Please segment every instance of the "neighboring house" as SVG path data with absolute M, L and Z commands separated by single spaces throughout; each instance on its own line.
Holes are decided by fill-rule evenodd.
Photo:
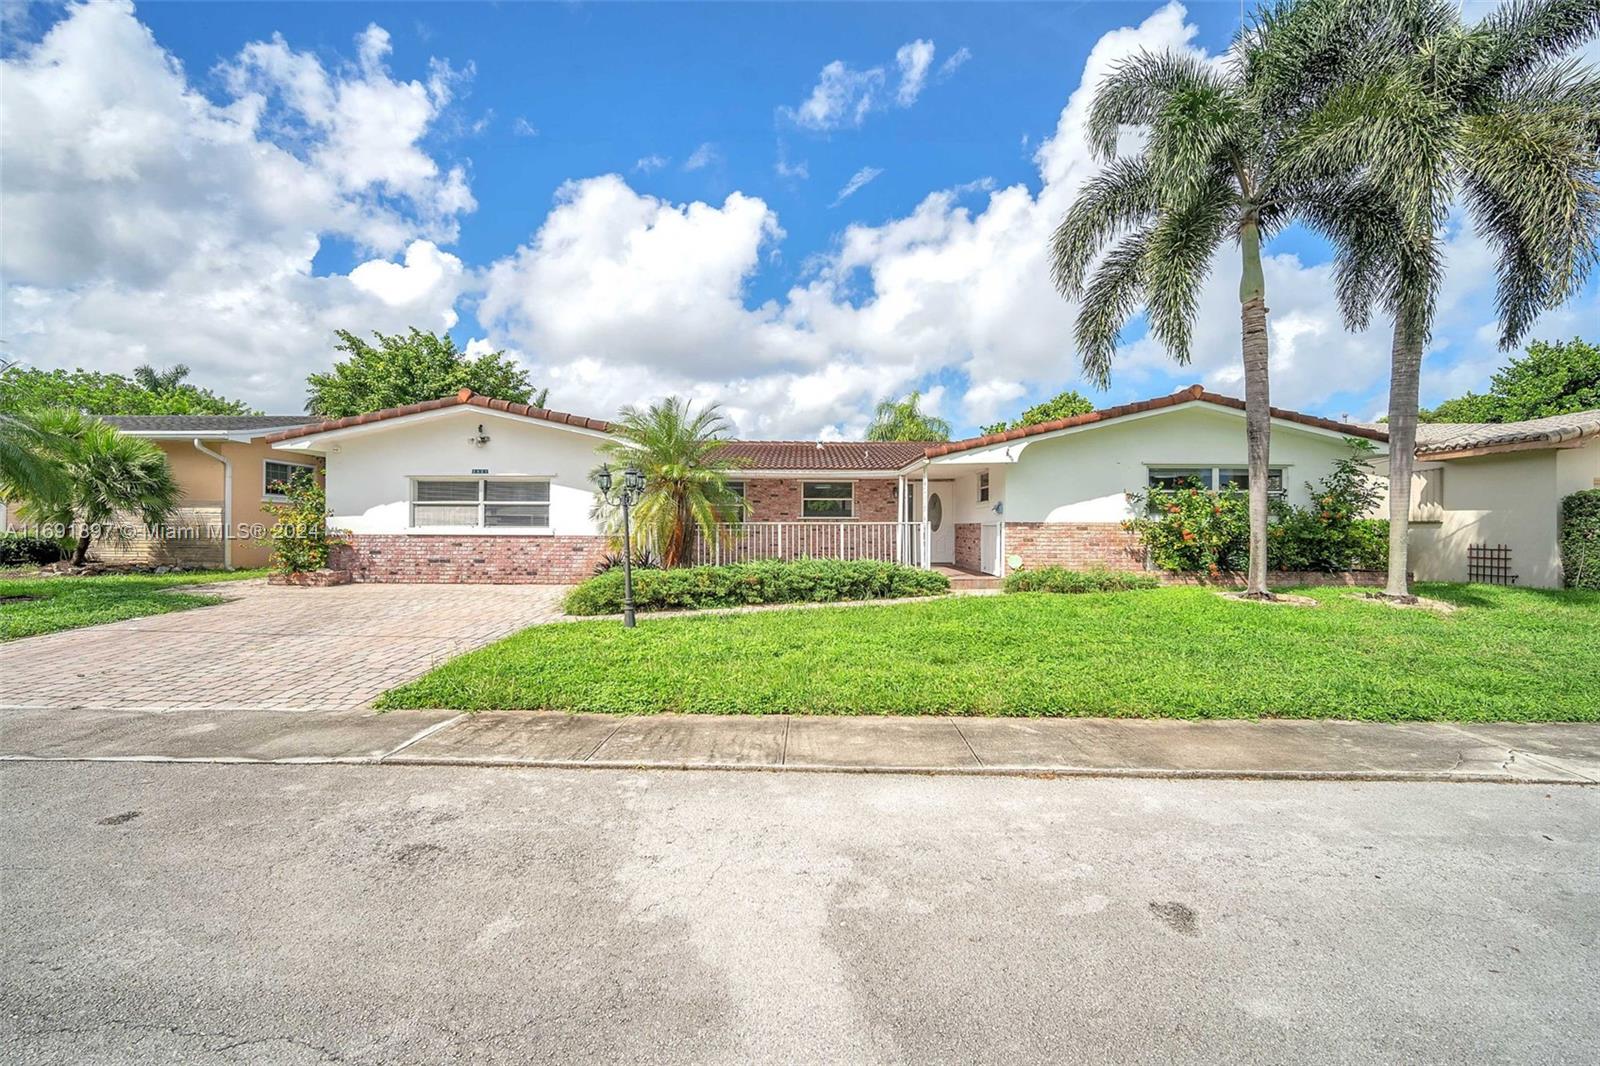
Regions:
M 133 522 L 127 540 L 103 537 L 94 542 L 93 555 L 101 561 L 196 567 L 254 567 L 266 565 L 269 548 L 256 539 L 274 520 L 262 510 L 263 503 L 283 499 L 274 487 L 302 466 L 316 463 L 274 451 L 264 439 L 270 434 L 315 420 L 305 415 L 228 416 L 182 415 L 178 416 L 105 416 L 101 419 L 126 434 L 152 440 L 166 455 L 171 470 L 182 491 L 182 502 L 167 527 L 152 532 Z
M 695 547 L 696 562 L 809 557 L 874 558 L 1000 574 L 1004 568 L 1058 564 L 1141 568 L 1145 561 L 1136 539 L 1119 524 L 1131 513 L 1126 493 L 1194 477 L 1213 487 L 1245 483 L 1244 402 L 1193 387 L 1168 396 L 955 443 L 730 441 L 726 451 L 743 466 L 734 484 L 746 501 L 745 523 Z M 605 421 L 483 398 L 466 390 L 440 400 L 282 430 L 268 438 L 278 455 L 294 461 L 324 460 L 332 526 L 347 533 L 334 562 L 366 581 L 567 582 L 584 578 L 612 545 L 592 517 L 594 471 L 611 427 Z M 1384 431 L 1274 409 L 1273 487 L 1298 504 L 1308 503 L 1305 484 L 1325 477 L 1348 450 L 1348 436 L 1385 442 Z
M 1517 585 L 1558 588 L 1564 583 L 1557 534 L 1561 499 L 1574 492 L 1600 487 L 1600 409 L 1585 412 L 1504 424 L 1423 424 L 1418 426 L 1417 464 L 1413 482 L 1409 564 L 1418 580 L 1507 582 L 1513 576 Z

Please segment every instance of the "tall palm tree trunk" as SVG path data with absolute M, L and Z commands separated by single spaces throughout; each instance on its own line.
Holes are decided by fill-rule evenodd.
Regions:
M 1243 259 L 1240 291 L 1246 411 L 1247 459 L 1249 483 L 1249 552 L 1246 597 L 1271 598 L 1267 584 L 1267 542 L 1270 445 L 1269 348 L 1259 229 L 1254 217 L 1248 217 L 1241 226 L 1240 236 Z
M 84 566 L 92 540 L 89 528 L 85 526 L 77 538 L 70 564 L 76 567 Z
M 1422 334 L 1409 315 L 1403 312 L 1397 317 L 1392 348 L 1388 430 L 1389 440 L 1389 480 L 1390 518 L 1388 568 L 1385 595 L 1403 602 L 1413 602 L 1408 580 L 1408 541 L 1419 395 L 1420 364 L 1422 360 Z

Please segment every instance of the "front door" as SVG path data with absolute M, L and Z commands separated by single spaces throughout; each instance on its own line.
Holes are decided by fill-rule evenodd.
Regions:
M 952 481 L 932 481 L 929 487 L 927 513 L 931 542 L 930 561 L 934 564 L 953 564 L 955 547 L 955 526 L 952 507 L 954 498 Z M 921 496 L 920 484 L 913 483 L 913 519 L 920 522 Z

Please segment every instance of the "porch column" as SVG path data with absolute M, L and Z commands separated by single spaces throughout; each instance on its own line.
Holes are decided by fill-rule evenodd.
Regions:
M 897 515 L 895 536 L 896 544 L 895 561 L 900 564 L 904 564 L 904 560 L 906 546 L 905 541 L 909 519 L 909 502 L 907 498 L 907 479 L 903 474 L 898 477 L 897 488 Z
M 922 473 L 921 492 L 921 519 L 919 535 L 922 548 L 921 555 L 921 567 L 926 570 L 932 570 L 931 555 L 931 533 L 928 516 L 928 507 L 930 495 L 928 468 L 925 462 Z

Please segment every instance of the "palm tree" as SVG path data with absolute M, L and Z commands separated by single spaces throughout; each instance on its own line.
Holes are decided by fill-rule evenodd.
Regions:
M 172 391 L 182 385 L 190 372 L 190 368 L 186 364 L 178 363 L 165 370 L 160 370 L 152 365 L 147 364 L 136 367 L 132 376 L 136 384 L 152 392 L 163 393 Z
M 612 428 L 615 439 L 601 446 L 600 452 L 618 464 L 637 466 L 646 478 L 644 495 L 631 511 L 648 543 L 653 543 L 667 568 L 683 564 L 696 528 L 705 537 L 716 537 L 719 524 L 737 516 L 739 501 L 727 483 L 737 467 L 721 453 L 731 427 L 715 403 L 695 413 L 686 400 L 670 397 L 643 410 L 631 406 L 623 408 Z
M 1141 53 L 1120 63 L 1098 87 L 1089 118 L 1090 149 L 1107 165 L 1084 186 L 1053 236 L 1053 279 L 1065 298 L 1080 300 L 1074 332 L 1086 375 L 1102 387 L 1108 383 L 1120 331 L 1142 303 L 1152 333 L 1180 364 L 1187 363 L 1199 294 L 1219 247 L 1235 243 L 1240 254 L 1240 306 L 1245 393 L 1250 527 L 1247 596 L 1271 598 L 1266 585 L 1270 416 L 1267 308 L 1260 244 L 1293 219 L 1302 191 L 1278 179 L 1273 166 L 1277 150 L 1298 106 L 1316 97 L 1324 83 L 1318 58 L 1328 46 L 1329 25 L 1314 3 L 1272 8 L 1238 38 L 1221 67 L 1183 53 Z M 1143 127 L 1148 135 L 1138 153 L 1118 156 L 1118 139 L 1126 127 Z
M 1410 602 L 1407 549 L 1421 363 L 1445 266 L 1442 231 L 1458 193 L 1499 260 L 1497 301 L 1502 350 L 1515 346 L 1541 311 L 1564 301 L 1580 288 L 1595 260 L 1600 223 L 1600 76 L 1564 58 L 1600 30 L 1600 0 L 1528 0 L 1507 4 L 1472 26 L 1463 25 L 1457 6 L 1447 0 L 1337 0 L 1347 30 L 1336 64 L 1341 86 L 1309 114 L 1285 147 L 1283 167 L 1290 171 L 1340 176 L 1336 184 L 1322 186 L 1306 216 L 1335 246 L 1338 296 L 1349 326 L 1365 328 L 1375 302 L 1394 319 L 1388 426 L 1390 441 L 1390 543 L 1386 596 Z
M 28 499 L 59 493 L 66 484 L 61 471 L 50 455 L 51 438 L 41 431 L 34 417 L 24 413 L 0 412 L 0 501 Z
M 867 430 L 866 439 L 872 441 L 946 441 L 950 439 L 951 427 L 950 422 L 920 411 L 921 391 L 913 391 L 902 401 L 887 399 L 877 404 L 873 421 Z
M 78 528 L 72 563 L 82 566 L 96 528 L 112 530 L 114 536 L 120 529 L 119 516 L 130 512 L 148 526 L 160 525 L 169 518 L 181 495 L 161 449 L 149 441 L 125 435 L 96 418 L 71 410 L 50 410 L 37 417 L 38 430 L 49 440 L 48 454 L 61 469 L 66 484 L 56 490 L 25 497 L 25 510 L 32 522 Z

